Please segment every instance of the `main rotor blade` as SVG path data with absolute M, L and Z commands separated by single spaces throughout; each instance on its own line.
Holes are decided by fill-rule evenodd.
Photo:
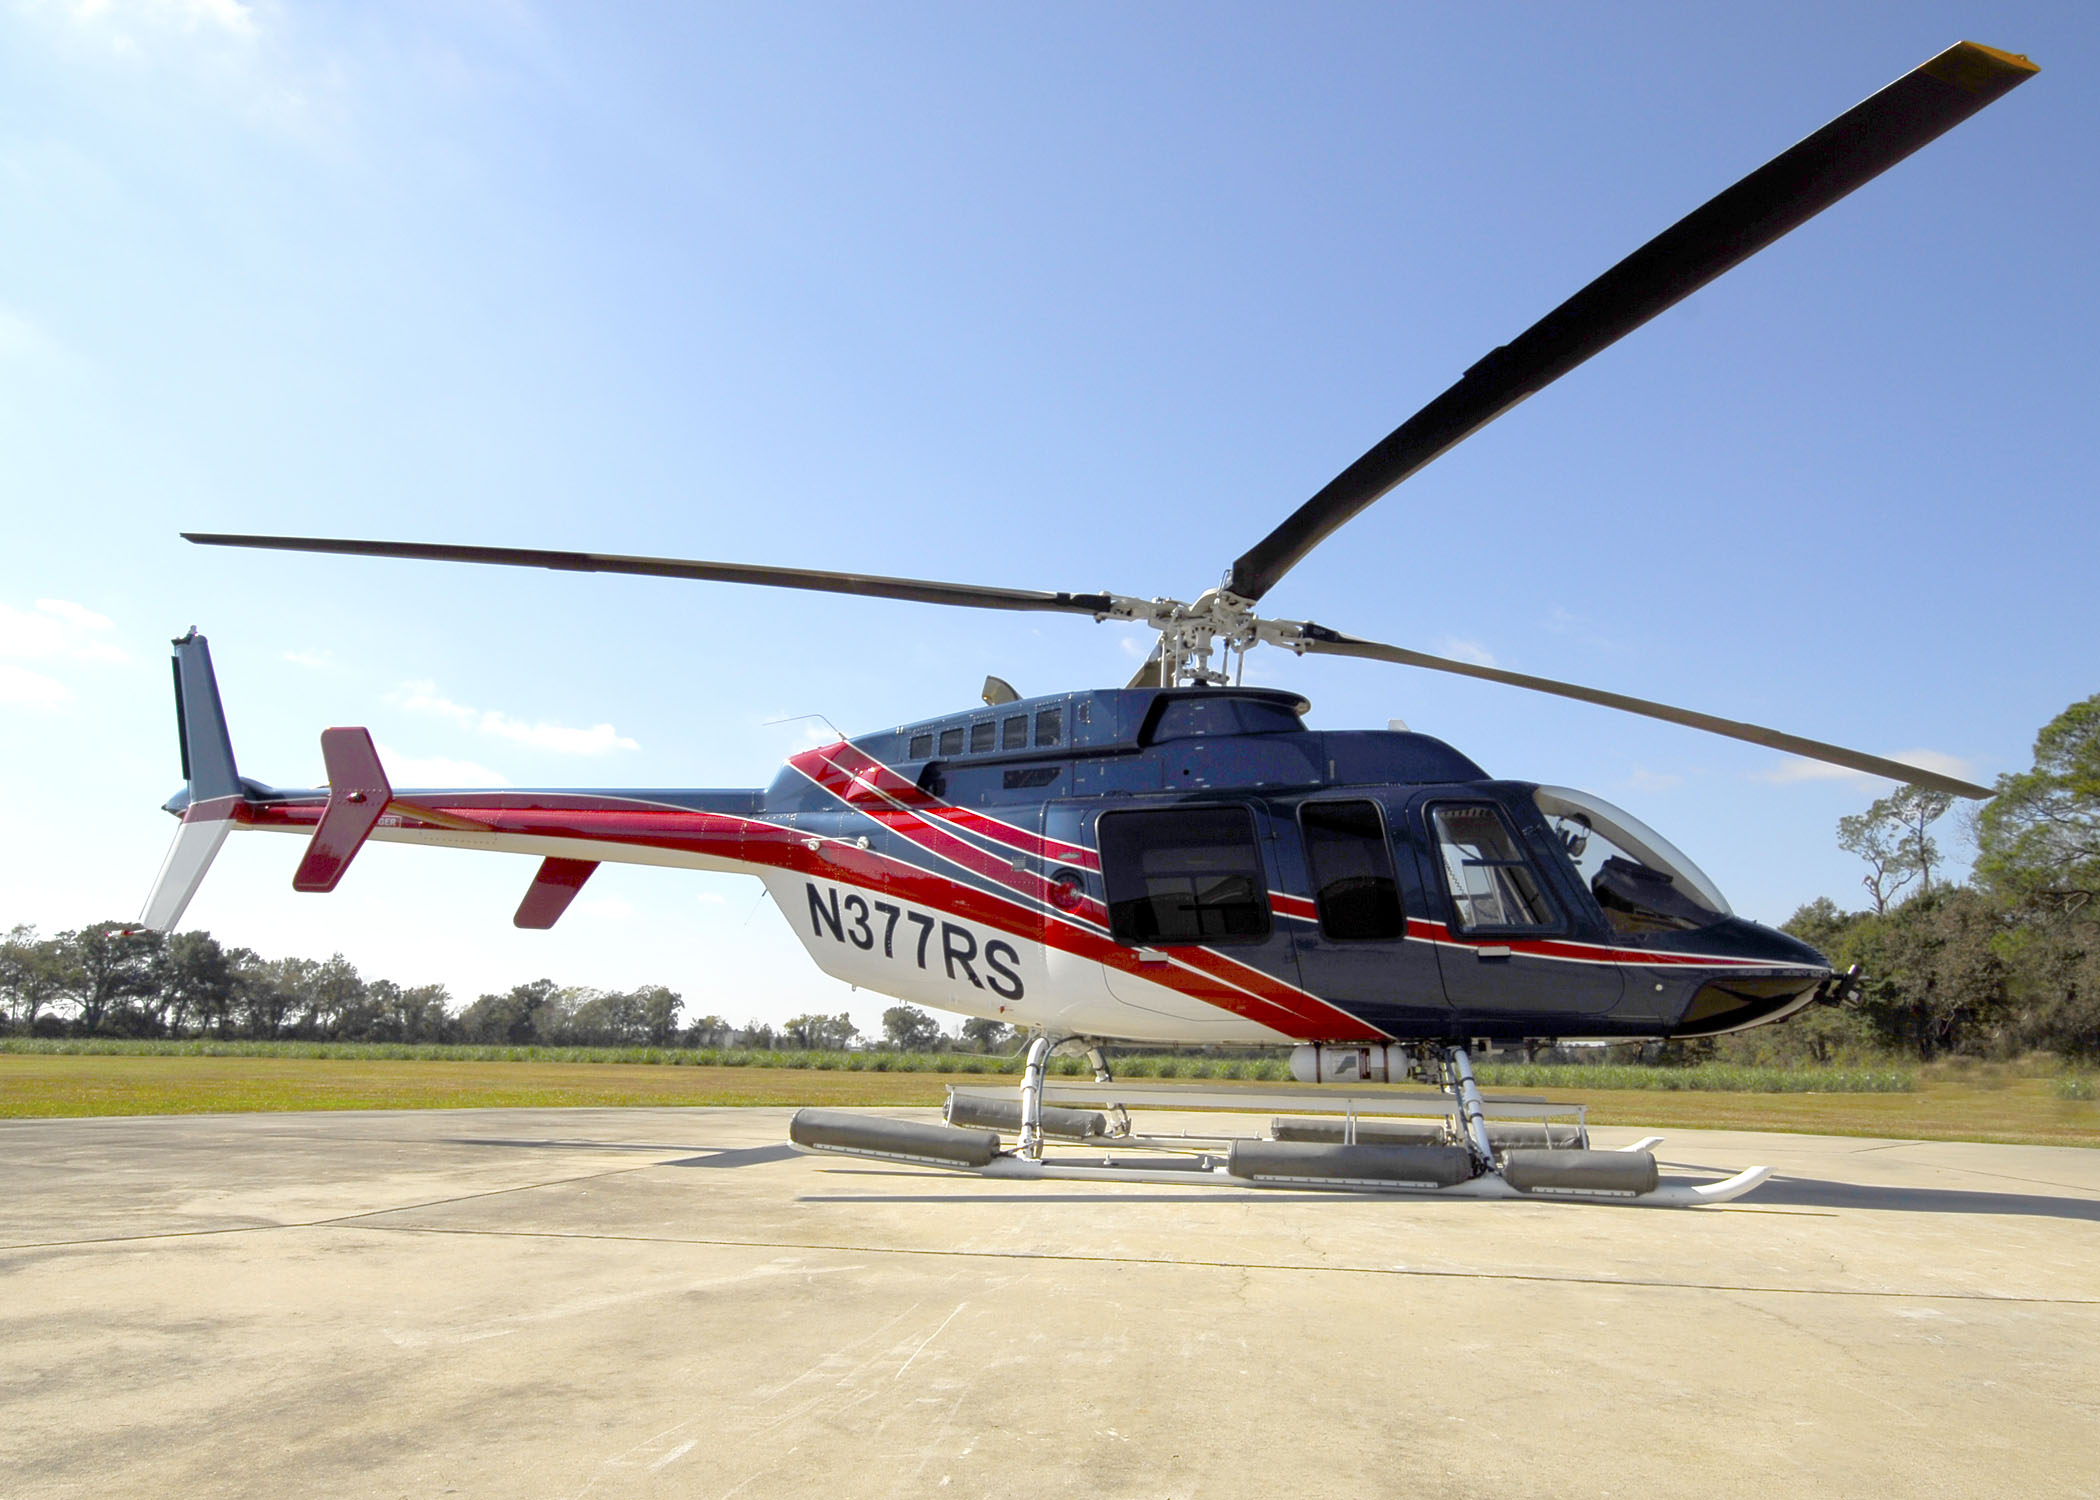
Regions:
M 1931 770 L 1756 725 L 1565 682 L 1430 655 L 1390 645 L 1358 639 L 1309 624 L 1301 628 L 1300 638 L 1309 652 L 1366 658 L 1442 671 L 1534 690 L 1683 725 L 1897 781 L 1974 799 L 1986 799 L 1994 795 L 1990 790 Z
M 1259 599 L 1328 535 L 1429 462 L 1500 415 L 1998 98 L 2039 70 L 2028 59 L 1964 41 L 1931 59 L 1732 186 L 1621 261 L 1507 345 L 1494 349 L 1450 388 L 1371 449 L 1233 564 L 1224 587 L 1248 601 Z
M 546 568 L 567 571 L 614 573 L 760 585 L 978 608 L 1102 614 L 1115 608 L 1111 595 L 1032 591 L 881 576 L 706 561 L 534 549 L 299 537 L 182 533 L 186 540 L 206 545 Z

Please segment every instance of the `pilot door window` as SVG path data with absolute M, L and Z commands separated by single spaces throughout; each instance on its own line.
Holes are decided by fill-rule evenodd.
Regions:
M 1105 813 L 1098 822 L 1098 836 L 1113 936 L 1129 944 L 1188 944 L 1265 938 L 1270 926 L 1266 881 L 1252 814 L 1239 806 Z
M 1302 804 L 1299 813 L 1321 934 L 1329 939 L 1347 941 L 1395 940 L 1405 935 L 1405 922 L 1389 846 L 1377 804 L 1367 801 L 1321 801 Z
M 1542 929 L 1558 926 L 1558 918 L 1545 898 L 1536 876 L 1499 809 L 1488 804 L 1438 806 L 1431 812 L 1445 878 L 1456 916 L 1456 925 L 1461 931 Z

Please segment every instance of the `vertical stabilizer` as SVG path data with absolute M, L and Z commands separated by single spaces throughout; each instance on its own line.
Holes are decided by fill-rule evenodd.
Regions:
M 183 774 L 189 786 L 191 804 L 243 794 L 206 640 L 193 626 L 185 636 L 174 641 L 173 667 Z
M 245 793 L 236 766 L 206 639 L 193 628 L 174 642 L 173 664 L 179 743 L 188 792 L 177 833 L 144 909 L 140 925 L 158 931 L 172 930 L 196 892 L 233 823 Z

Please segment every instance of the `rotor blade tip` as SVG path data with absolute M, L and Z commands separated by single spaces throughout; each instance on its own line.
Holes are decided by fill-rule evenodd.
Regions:
M 1924 64 L 1923 72 L 1971 93 L 1995 93 L 2014 86 L 2039 72 L 2039 67 L 2026 56 L 1963 40 Z

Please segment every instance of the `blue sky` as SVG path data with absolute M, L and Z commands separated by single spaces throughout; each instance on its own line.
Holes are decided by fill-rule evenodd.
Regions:
M 642 552 L 1185 598 L 1395 423 L 1620 255 L 1866 94 L 1963 36 L 2033 56 L 2040 77 L 1444 457 L 1331 540 L 1265 601 L 1271 613 L 1762 722 L 1884 754 L 1929 754 L 1982 780 L 2026 765 L 2036 728 L 2100 686 L 2094 262 L 2100 15 L 2087 5 L 1435 6 L 622 6 L 56 1 L 0 6 L 0 839 L 0 921 L 56 929 L 137 910 L 172 829 L 157 807 L 179 782 L 163 644 L 193 622 L 212 638 L 243 770 L 288 786 L 318 781 L 320 727 L 369 724 L 401 783 L 757 786 L 811 731 L 794 714 L 864 730 L 970 705 L 987 671 L 1029 692 L 1120 682 L 1149 643 L 1128 628 L 703 585 L 210 551 L 181 543 L 179 529 L 278 531 Z M 232 840 L 189 920 L 268 954 L 345 952 L 368 972 L 475 993 L 539 976 L 613 986 L 660 980 L 731 1020 L 846 1007 L 872 1027 L 884 1002 L 816 975 L 754 881 L 607 867 L 552 934 L 509 927 L 528 861 L 371 847 L 334 897 L 294 896 L 292 840 Z M 1249 677 L 1302 690 L 1325 728 L 1408 723 L 1452 740 L 1496 774 L 1575 785 L 1623 803 L 1698 858 L 1745 914 L 1776 921 L 1815 894 L 1863 900 L 1832 826 L 1888 788 L 1662 725 L 1398 667 L 1254 656 Z

